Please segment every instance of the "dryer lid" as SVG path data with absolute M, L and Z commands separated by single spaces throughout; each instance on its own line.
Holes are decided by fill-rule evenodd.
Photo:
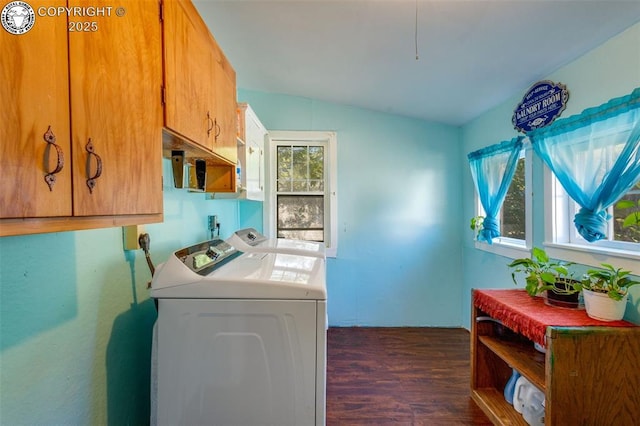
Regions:
M 246 228 L 237 231 L 225 241 L 235 248 L 244 252 L 282 253 L 302 255 L 322 258 L 326 258 L 326 249 L 324 243 L 311 241 L 279 238 L 275 239 L 268 239 L 253 228 Z

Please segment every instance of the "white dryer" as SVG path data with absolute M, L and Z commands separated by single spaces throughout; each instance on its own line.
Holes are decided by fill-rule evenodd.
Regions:
M 269 239 L 253 228 L 246 228 L 234 232 L 231 237 L 226 240 L 229 244 L 241 251 L 246 252 L 279 253 L 295 254 L 299 255 L 315 257 L 326 258 L 326 251 L 324 243 L 319 242 L 299 240 L 279 238 L 275 239 Z
M 158 300 L 157 342 L 157 412 L 153 413 L 158 425 L 279 425 L 325 425 L 326 315 L 325 258 L 282 253 L 243 253 L 219 238 L 177 251 L 157 270 L 153 278 L 151 295 Z

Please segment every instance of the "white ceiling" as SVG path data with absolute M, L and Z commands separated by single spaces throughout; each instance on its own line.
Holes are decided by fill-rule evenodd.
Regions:
M 640 0 L 417 0 L 253 0 L 195 0 L 194 3 L 236 71 L 238 87 L 267 92 L 289 94 L 456 125 L 461 125 L 515 95 L 523 94 L 530 85 L 640 21 Z

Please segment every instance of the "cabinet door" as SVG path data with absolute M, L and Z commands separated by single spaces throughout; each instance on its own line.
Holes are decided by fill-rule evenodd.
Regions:
M 71 158 L 69 128 L 69 104 L 67 46 L 67 23 L 65 19 L 38 19 L 29 32 L 19 35 L 11 34 L 4 29 L 0 30 L 0 55 L 2 59 L 0 70 L 0 167 L 1 174 L 0 197 L 0 218 L 13 218 L 71 216 Z M 59 161 L 63 161 L 62 169 L 57 173 L 50 189 L 44 177 L 58 168 Z M 49 128 L 55 138 L 56 147 L 46 142 L 44 136 Z M 46 6 L 57 7 L 66 6 L 66 1 L 52 1 Z
M 237 161 L 237 129 L 236 122 L 237 118 L 236 109 L 237 105 L 236 98 L 236 74 L 233 68 L 217 45 L 213 51 L 214 57 L 215 82 L 216 124 L 216 132 L 215 143 L 213 150 L 222 157 L 234 163 Z
M 246 180 L 247 198 L 253 200 L 264 201 L 264 160 L 263 155 L 264 143 L 264 139 L 266 132 L 255 116 L 247 112 L 245 119 L 246 127 L 246 162 L 245 166 Z
M 213 41 L 206 26 L 190 1 L 184 0 L 165 0 L 163 25 L 164 39 L 165 126 L 174 132 L 213 151 L 215 140 L 215 112 L 214 62 L 212 47 Z
M 97 25 L 95 32 L 69 32 L 69 39 L 73 154 L 74 170 L 74 216 L 153 214 L 162 212 L 162 114 L 161 95 L 162 77 L 161 54 L 161 27 L 157 0 L 127 0 L 117 3 L 126 12 L 120 17 L 115 15 L 91 18 Z M 83 1 L 69 1 L 69 6 L 83 6 Z M 93 189 L 88 180 L 95 176 Z

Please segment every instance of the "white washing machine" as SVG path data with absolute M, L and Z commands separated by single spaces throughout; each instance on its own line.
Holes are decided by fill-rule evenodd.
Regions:
M 158 300 L 156 356 L 157 403 L 151 419 L 161 425 L 231 425 L 240 426 L 263 425 L 325 425 L 326 317 L 326 275 L 324 258 L 286 253 L 242 253 L 227 242 L 217 239 L 179 250 L 157 269 L 152 282 L 151 296 Z

